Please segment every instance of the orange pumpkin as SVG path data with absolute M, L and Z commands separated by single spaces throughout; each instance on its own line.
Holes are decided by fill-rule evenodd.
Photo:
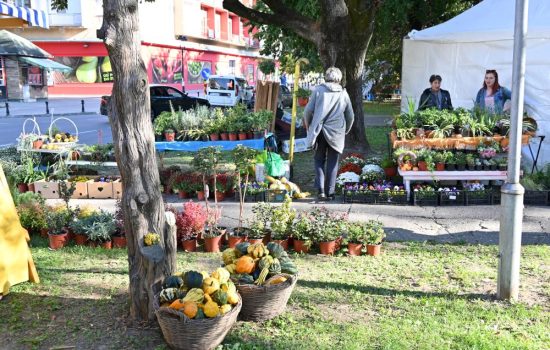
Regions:
M 236 270 L 237 274 L 251 274 L 254 270 L 255 266 L 254 259 L 251 257 L 246 255 L 241 257 L 236 261 Z
M 176 299 L 176 300 L 172 302 L 168 307 L 179 311 L 183 309 L 185 304 L 183 303 L 181 299 Z
M 192 319 L 193 318 L 197 315 L 198 309 L 198 307 L 196 303 L 191 301 L 188 301 L 183 304 L 183 313 L 188 317 Z

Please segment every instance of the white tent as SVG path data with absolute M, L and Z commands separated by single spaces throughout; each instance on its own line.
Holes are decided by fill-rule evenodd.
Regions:
M 402 75 L 402 110 L 406 111 L 407 99 L 413 98 L 417 104 L 422 91 L 429 86 L 428 78 L 432 74 L 442 75 L 442 88 L 450 92 L 453 106 L 471 108 L 476 95 L 482 84 L 486 69 L 496 69 L 499 74 L 499 83 L 503 86 L 511 88 L 512 78 L 513 44 L 515 9 L 515 0 L 486 0 L 444 23 L 421 31 L 413 31 L 404 39 Z M 547 135 L 539 155 L 539 164 L 550 162 L 550 0 L 529 0 L 528 31 L 526 41 L 526 54 L 525 97 L 526 111 L 537 120 L 539 128 L 537 135 Z M 526 161 L 532 161 L 527 148 L 524 147 L 523 154 Z M 535 153 L 539 139 L 534 137 L 531 142 Z

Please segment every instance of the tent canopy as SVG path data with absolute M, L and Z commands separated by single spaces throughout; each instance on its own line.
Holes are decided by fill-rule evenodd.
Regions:
M 24 38 L 10 32 L 6 30 L 0 30 L 0 56 L 24 56 L 42 58 L 48 58 L 52 57 L 49 53 L 43 50 L 34 44 L 30 41 Z
M 49 27 L 48 16 L 46 12 L 39 10 L 20 6 L 16 6 L 5 1 L 0 1 L 0 15 L 8 16 L 19 20 L 28 25 L 33 26 L 40 27 L 48 29 Z
M 417 105 L 421 92 L 430 86 L 428 80 L 431 74 L 438 74 L 442 76 L 442 88 L 450 92 L 453 106 L 471 108 L 478 91 L 482 86 L 486 69 L 494 69 L 498 71 L 500 85 L 511 88 L 512 84 L 514 19 L 515 15 L 515 0 L 486 0 L 444 23 L 421 31 L 412 31 L 403 41 L 402 91 L 402 110 L 407 111 L 407 101 L 413 98 Z M 525 110 L 536 119 L 538 126 L 537 134 L 547 136 L 541 148 L 539 162 L 550 162 L 550 59 L 550 0 L 529 0 L 528 34 L 526 41 Z M 523 149 L 524 160 L 531 160 L 529 152 Z M 535 142 L 532 147 L 536 150 L 539 145 Z

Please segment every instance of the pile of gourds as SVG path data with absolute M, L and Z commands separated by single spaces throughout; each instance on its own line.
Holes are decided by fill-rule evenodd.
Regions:
M 293 275 L 297 274 L 297 267 L 280 244 L 274 242 L 270 242 L 265 246 L 261 243 L 251 244 L 247 242 L 242 242 L 231 248 L 224 250 L 222 257 L 224 267 L 230 274 L 232 280 L 239 284 L 246 284 L 267 285 L 278 284 L 286 281 L 286 277 L 279 274 L 284 273 Z
M 218 268 L 209 275 L 205 272 L 189 271 L 182 273 L 177 273 L 166 278 L 163 282 L 163 288 L 159 295 L 159 299 L 161 306 L 167 307 L 181 312 L 190 319 L 196 319 L 213 318 L 224 315 L 230 311 L 234 305 L 238 304 L 239 298 L 235 284 L 231 281 L 229 272 L 223 268 Z

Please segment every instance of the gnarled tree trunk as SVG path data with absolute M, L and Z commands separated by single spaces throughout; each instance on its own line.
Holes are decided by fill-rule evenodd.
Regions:
M 124 188 L 122 199 L 125 227 L 128 244 L 128 255 L 130 284 L 131 316 L 137 320 L 154 320 L 153 299 L 154 295 L 159 289 L 163 278 L 174 271 L 176 264 L 175 256 L 176 252 L 175 220 L 172 214 L 166 214 L 161 194 L 150 113 L 150 104 L 148 83 L 145 66 L 141 56 L 139 28 L 138 0 L 103 0 L 104 15 L 102 27 L 98 32 L 98 38 L 103 39 L 108 51 L 114 75 L 114 80 L 109 114 L 116 157 Z M 160 245 L 144 247 L 143 236 L 149 232 L 158 233 L 161 237 Z

